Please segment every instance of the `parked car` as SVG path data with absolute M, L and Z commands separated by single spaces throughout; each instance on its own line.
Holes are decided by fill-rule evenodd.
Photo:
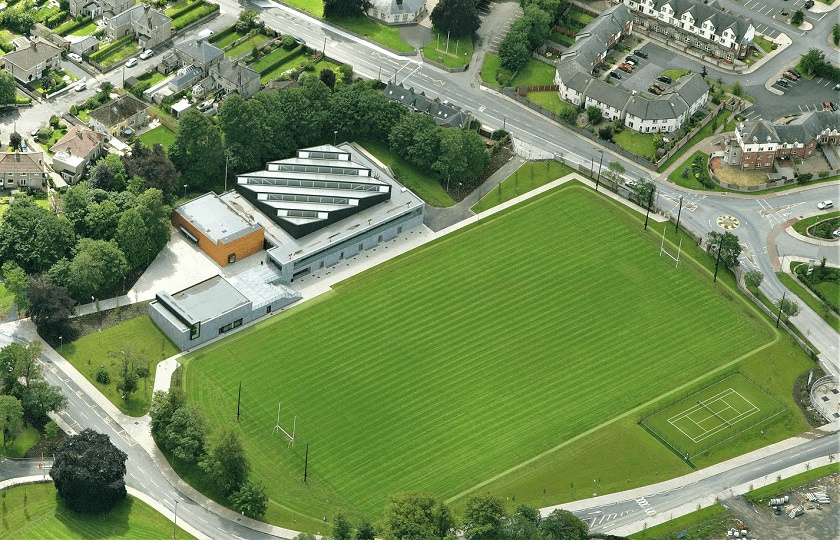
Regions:
M 829 200 L 825 200 L 823 201 L 822 201 L 817 204 L 817 208 L 821 210 L 832 208 L 834 206 L 833 201 Z
M 610 71 L 609 76 L 616 79 L 621 79 L 621 75 L 618 71 L 612 70 L 614 71 Z
M 811 9 L 815 4 L 814 0 L 807 0 L 804 5 L 804 8 L 807 9 Z
M 623 63 L 618 66 L 618 70 L 619 69 L 628 73 L 632 73 L 633 68 L 629 64 Z
M 648 54 L 641 50 L 634 50 L 633 53 L 637 56 L 641 58 L 646 59 L 649 57 Z
M 791 68 L 791 69 L 788 70 L 798 78 L 800 78 L 802 77 L 801 73 L 796 70 Z
M 650 86 L 647 90 L 647 91 L 656 95 L 661 95 L 662 91 L 657 88 L 654 86 Z
M 840 228 L 836 230 L 831 234 L 836 238 L 840 238 Z
M 782 79 L 777 80 L 775 84 L 786 88 L 790 87 L 790 85 L 786 79 L 782 78 Z
M 782 76 L 790 80 L 795 81 L 799 78 L 798 77 L 789 71 L 785 71 Z
M 140 54 L 140 59 L 145 60 L 149 59 L 150 58 L 154 55 L 154 51 L 150 50 L 152 49 L 147 49 Z
M 213 36 L 215 32 L 213 30 L 209 29 L 204 29 L 199 32 L 195 37 L 199 40 L 207 39 L 212 36 Z
M 306 45 L 306 41 L 303 39 L 299 37 L 295 37 L 293 38 L 296 43 L 302 46 L 304 46 Z
M 84 81 L 79 81 L 75 86 L 75 91 L 79 92 L 83 91 L 87 89 L 86 82 Z
M 672 79 L 671 78 L 667 76 L 662 75 L 658 77 L 657 76 L 657 81 L 659 81 L 666 84 L 670 84 L 672 83 Z
M 654 82 L 651 86 L 655 87 L 664 92 L 667 89 L 662 84 L 658 82 Z
M 628 55 L 625 59 L 626 62 L 631 63 L 631 62 L 635 65 L 640 63 L 640 60 L 637 58 L 631 55 L 629 57 Z
M 628 56 L 628 59 L 625 59 L 625 63 L 626 63 L 632 66 L 636 66 L 638 64 L 632 60 L 631 61 Z
M 832 111 L 833 109 L 831 102 L 825 101 L 827 102 L 823 102 L 823 110 L 826 111 Z
M 839 83 L 835 85 L 834 90 L 839 91 L 840 91 L 840 83 Z
M 139 60 L 135 57 L 131 57 L 125 64 L 126 67 L 133 67 L 137 65 Z
M 82 58 L 79 54 L 75 53 L 68 53 L 67 57 L 76 62 L 83 62 Z
M 637 181 L 633 179 L 629 179 L 624 182 L 625 186 L 631 189 L 637 185 Z

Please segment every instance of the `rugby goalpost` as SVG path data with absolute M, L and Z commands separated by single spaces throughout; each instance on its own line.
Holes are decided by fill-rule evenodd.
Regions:
M 280 413 L 281 405 L 282 404 L 278 403 L 278 412 L 276 424 L 272 432 L 273 433 L 282 432 L 289 441 L 288 443 L 288 447 L 293 446 L 295 441 L 296 425 L 296 415 L 294 416 L 293 421 L 293 428 L 291 434 L 285 429 L 281 426 L 280 421 Z
M 664 246 L 665 238 L 665 227 L 663 227 L 662 240 L 660 250 L 660 258 L 663 253 L 673 260 L 675 263 L 675 267 L 679 268 L 681 260 L 681 247 L 682 239 L 680 238 L 678 249 L 676 256 L 672 255 Z

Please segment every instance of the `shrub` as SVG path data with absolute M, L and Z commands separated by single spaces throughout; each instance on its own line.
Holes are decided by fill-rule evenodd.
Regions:
M 108 371 L 101 367 L 96 374 L 96 381 L 102 384 L 109 384 L 111 380 L 110 379 L 110 375 Z
M 513 73 L 509 70 L 504 68 L 500 68 L 497 72 L 496 77 L 497 82 L 502 86 L 508 86 L 511 82 L 513 78 Z
M 502 139 L 509 134 L 507 131 L 500 129 L 494 131 L 491 135 L 491 140 L 493 140 L 497 141 Z
M 813 174 L 811 173 L 804 173 L 797 176 L 797 182 L 800 184 L 804 184 L 811 180 L 813 178 Z

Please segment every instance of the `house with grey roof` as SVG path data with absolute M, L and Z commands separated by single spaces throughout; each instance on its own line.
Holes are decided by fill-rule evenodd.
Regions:
M 427 114 L 433 117 L 439 126 L 461 128 L 468 122 L 469 114 L 456 105 L 437 99 L 429 99 L 424 92 L 416 93 L 413 88 L 406 88 L 401 84 L 396 84 L 389 82 L 382 93 L 391 100 L 397 101 L 415 112 Z
M 604 117 L 612 121 L 619 120 L 629 128 L 642 133 L 669 132 L 679 129 L 693 113 L 707 103 L 709 87 L 699 75 L 691 74 L 683 77 L 680 81 L 661 96 L 642 96 L 593 77 L 592 73 L 604 60 L 608 51 L 622 39 L 633 32 L 633 15 L 625 4 L 618 4 L 606 10 L 578 33 L 576 42 L 561 55 L 556 68 L 555 80 L 560 98 L 580 108 L 596 107 L 601 110 Z
M 69 13 L 74 19 L 78 16 L 89 16 L 93 18 L 101 16 L 108 18 L 113 17 L 135 5 L 135 0 L 69 0 Z
M 113 41 L 130 34 L 142 49 L 150 49 L 169 39 L 172 34 L 172 20 L 162 12 L 153 8 L 148 4 L 137 4 L 127 10 L 107 20 L 106 27 L 106 35 Z
M 70 43 L 69 48 L 69 52 L 75 53 L 81 55 L 86 54 L 90 54 L 98 50 L 100 46 L 100 42 L 95 36 L 86 36 L 81 39 Z
M 635 22 L 678 43 L 691 46 L 714 58 L 732 62 L 737 58 L 744 58 L 747 54 L 755 36 L 755 29 L 749 20 L 726 10 L 714 0 L 706 2 L 698 0 L 623 0 L 624 4 L 634 10 Z
M 727 153 L 727 163 L 736 164 L 743 170 L 769 169 L 775 165 L 778 160 L 788 160 L 794 158 L 804 159 L 812 156 L 820 147 L 826 154 L 835 152 L 833 147 L 840 145 L 840 112 L 818 111 L 803 114 L 791 120 L 786 119 L 778 122 L 771 122 L 763 120 L 749 121 L 736 125 L 735 138 L 736 145 L 730 144 Z
M 199 69 L 204 76 L 208 76 L 211 66 L 218 64 L 224 57 L 224 51 L 220 48 L 209 42 L 203 39 L 193 39 L 175 44 L 174 51 L 179 63 L 180 67 L 193 66 Z
M 213 85 L 215 89 L 220 90 L 225 94 L 236 92 L 240 94 L 244 99 L 248 99 L 257 93 L 261 89 L 260 74 L 250 67 L 236 60 L 226 59 L 212 66 L 209 73 Z
M 108 102 L 89 113 L 90 119 L 89 125 L 92 129 L 109 137 L 117 137 L 129 130 L 135 130 L 147 123 L 148 104 L 136 98 L 129 92 Z
M 19 81 L 23 83 L 30 83 L 39 79 L 49 70 L 57 70 L 61 68 L 61 49 L 49 42 L 36 37 L 25 47 L 10 52 L 0 58 L 3 63 L 3 69 L 11 74 Z
M 381 21 L 386 24 L 392 25 L 407 24 L 415 22 L 426 13 L 426 0 L 371 0 L 367 13 L 371 17 Z
M 0 152 L 0 177 L 2 181 L 3 188 L 8 190 L 22 188 L 45 189 L 47 180 L 42 152 Z

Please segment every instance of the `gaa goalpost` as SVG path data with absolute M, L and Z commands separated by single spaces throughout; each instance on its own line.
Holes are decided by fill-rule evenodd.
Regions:
M 681 250 L 682 238 L 680 238 L 678 249 L 676 256 L 672 255 L 664 246 L 665 240 L 665 235 L 666 227 L 663 227 L 662 240 L 660 250 L 660 257 L 664 254 L 666 255 L 674 261 L 675 261 L 675 267 L 679 268 L 681 260 Z
M 293 446 L 295 441 L 296 425 L 296 420 L 297 416 L 295 415 L 293 419 L 293 427 L 290 434 L 286 429 L 281 426 L 280 421 L 280 414 L 281 404 L 278 403 L 278 409 L 277 420 L 274 428 L 272 433 L 282 432 L 289 441 L 287 446 L 289 447 Z

